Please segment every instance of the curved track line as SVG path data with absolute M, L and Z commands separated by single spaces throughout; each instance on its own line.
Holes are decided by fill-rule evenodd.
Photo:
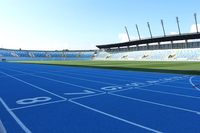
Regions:
M 196 90 L 200 91 L 200 88 L 195 85 L 192 81 L 192 78 L 194 78 L 196 76 L 192 76 L 192 77 L 190 77 L 189 81 L 190 83 Z

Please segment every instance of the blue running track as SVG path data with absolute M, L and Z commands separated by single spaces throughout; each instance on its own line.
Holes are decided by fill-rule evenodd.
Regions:
M 200 133 L 200 76 L 196 76 L 176 74 L 168 74 L 144 72 L 135 72 L 116 70 L 97 69 L 93 68 L 70 67 L 26 64 L 8 63 L 0 63 L 0 132 L 15 133 L 92 133 L 143 133 L 147 132 L 188 133 Z

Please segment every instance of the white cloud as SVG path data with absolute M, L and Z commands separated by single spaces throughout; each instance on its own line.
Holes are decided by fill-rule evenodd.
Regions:
M 126 33 L 120 33 L 118 36 L 120 42 L 125 42 L 129 41 Z
M 120 33 L 119 35 L 118 33 L 118 38 L 120 42 L 128 42 L 128 40 L 129 42 L 128 37 L 126 33 Z M 130 36 L 130 40 L 138 40 L 138 37 L 132 36 Z
M 196 24 L 192 24 L 190 28 L 190 32 L 193 33 L 193 32 L 197 32 L 196 28 Z M 198 28 L 198 31 L 200 31 L 200 24 L 197 24 Z
M 170 32 L 170 35 L 176 35 L 180 33 L 177 32 Z

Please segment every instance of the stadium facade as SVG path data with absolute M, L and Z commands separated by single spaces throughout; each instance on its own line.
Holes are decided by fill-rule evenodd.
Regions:
M 190 34 L 170 35 L 171 36 L 157 37 L 144 39 L 120 43 L 104 45 L 97 45 L 98 50 L 84 50 L 62 51 L 46 51 L 42 50 L 38 51 L 34 50 L 22 50 L 4 49 L 0 49 L 0 59 L 3 61 L 8 60 L 12 61 L 13 60 L 125 60 L 148 61 L 200 61 L 200 33 L 188 33 Z

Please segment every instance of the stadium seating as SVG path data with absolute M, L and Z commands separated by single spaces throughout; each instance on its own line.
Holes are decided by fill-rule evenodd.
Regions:
M 22 50 L 0 49 L 0 60 L 6 59 L 7 60 L 125 60 L 146 61 L 200 61 L 200 48 L 186 48 L 182 49 L 178 48 L 180 49 L 171 49 L 141 50 L 138 51 L 134 50 L 128 50 L 124 49 L 120 50 L 91 50 L 83 51 L 85 50 L 67 51 L 43 51 L 23 50 Z
M 4 49 L 0 49 L 0 60 L 4 59 L 9 60 L 89 60 L 93 59 L 95 51 L 41 51 L 23 50 L 14 50 Z
M 8 50 L 0 49 L 0 57 L 13 57 L 13 55 L 12 55 L 10 50 Z
M 11 54 L 12 52 L 14 56 L 15 54 L 15 57 L 29 57 L 28 51 L 24 51 L 18 50 L 20 51 L 16 50 L 15 51 L 11 51 Z
M 48 56 L 51 57 L 64 57 L 64 52 L 60 51 L 54 51 L 56 52 L 52 51 L 54 52 L 48 52 Z
M 188 49 L 176 49 L 160 50 L 156 50 L 140 51 L 122 52 L 113 52 L 99 51 L 96 57 L 94 58 L 97 60 L 132 60 L 143 61 L 141 60 L 148 61 L 200 61 L 200 48 L 190 48 Z

